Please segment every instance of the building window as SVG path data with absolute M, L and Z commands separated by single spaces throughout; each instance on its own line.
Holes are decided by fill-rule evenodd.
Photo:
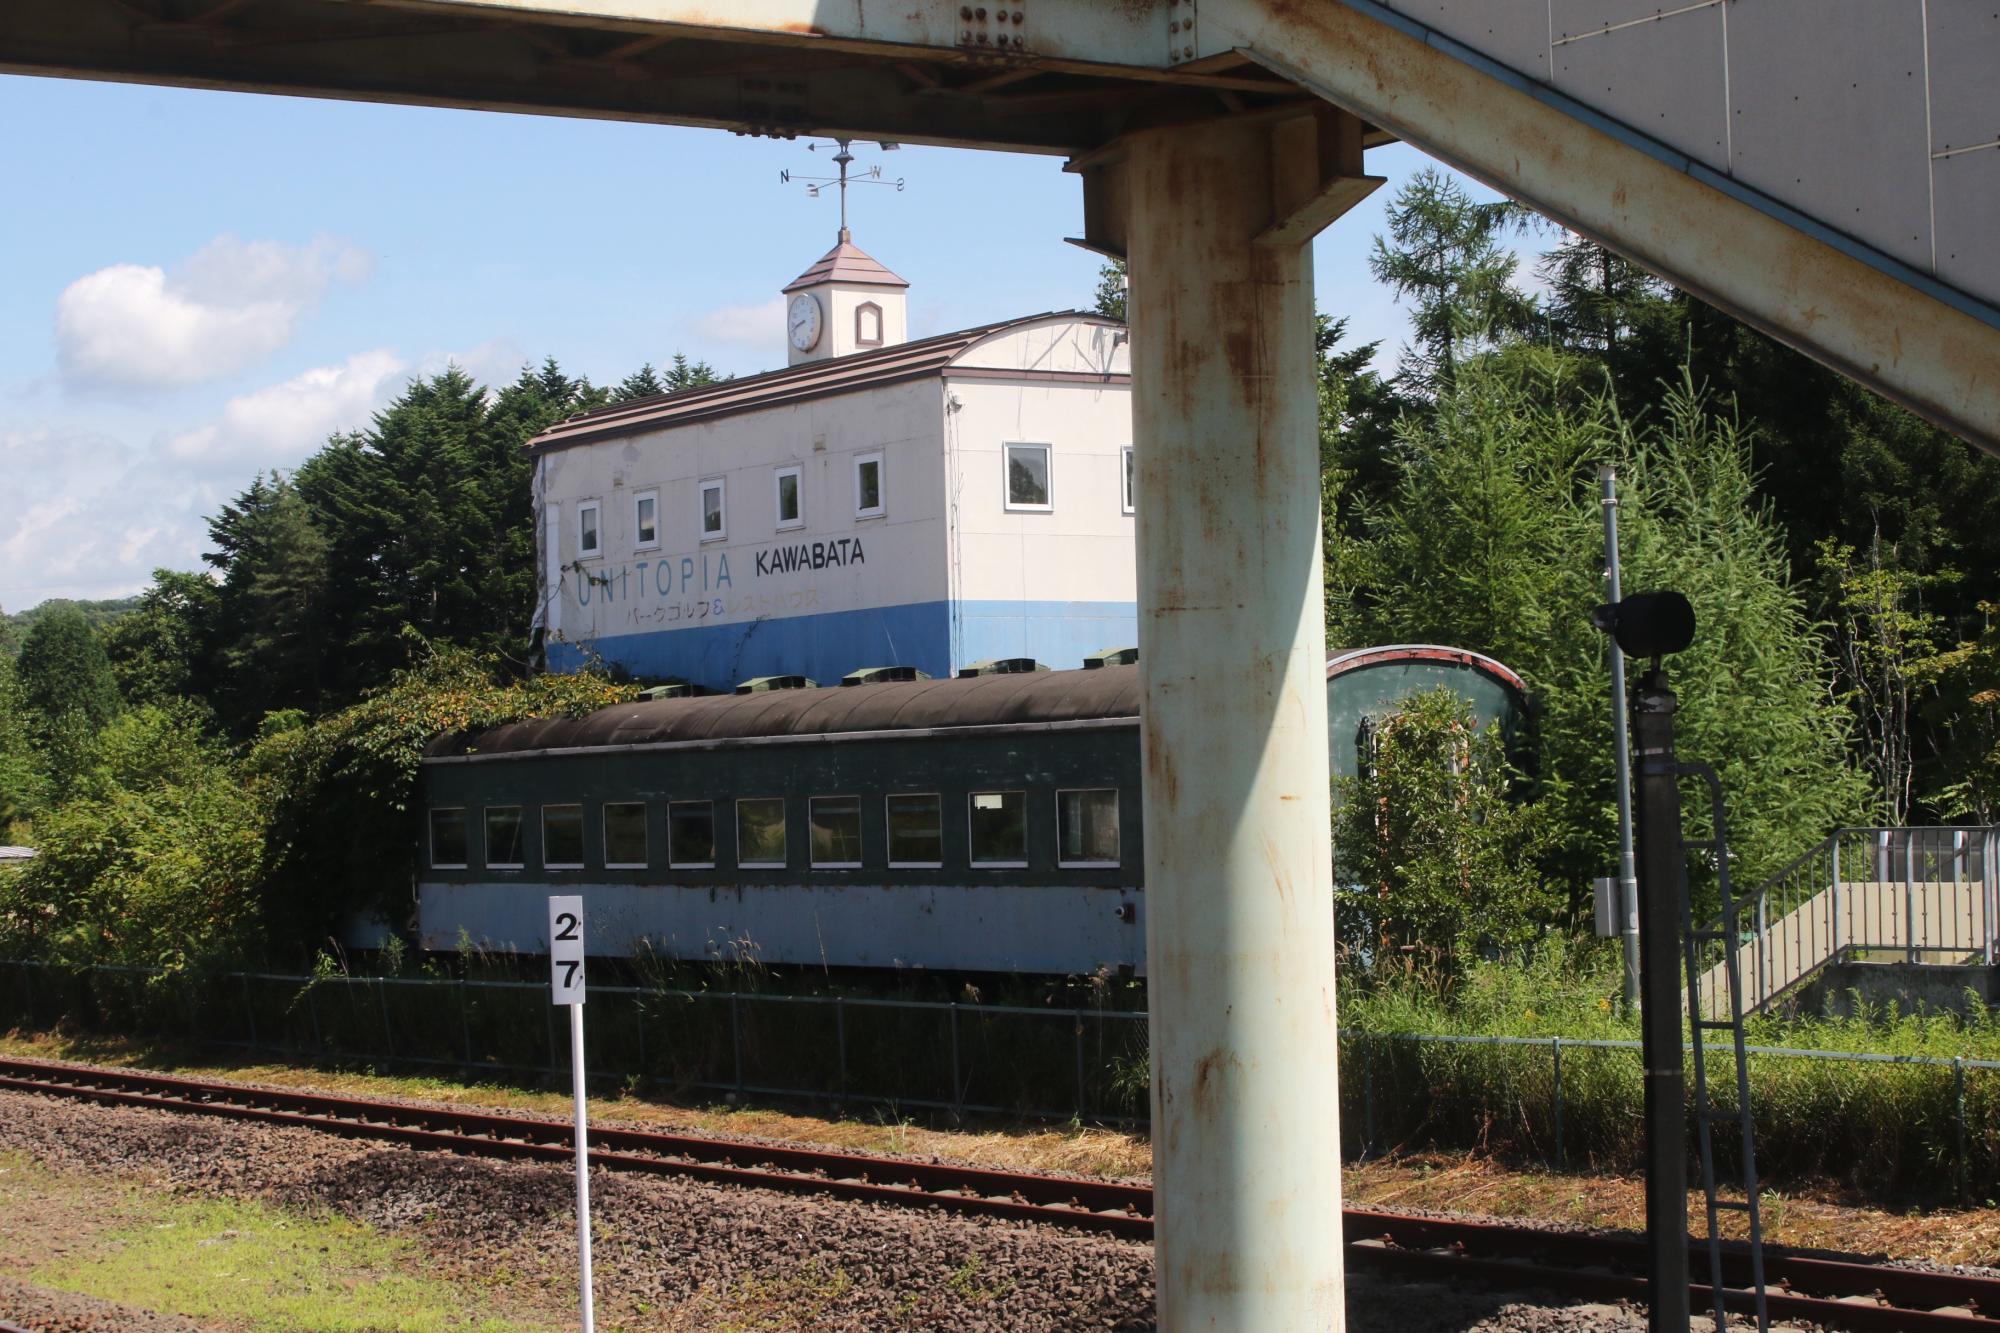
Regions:
M 1006 508 L 1013 510 L 1051 511 L 1050 445 L 1011 443 L 1004 448 L 1006 475 Z
M 726 539 L 725 514 L 725 480 L 721 478 L 705 479 L 700 484 L 701 512 L 700 533 L 703 542 Z
M 975 792 L 970 795 L 970 859 L 973 866 L 1002 867 L 1023 867 L 1027 865 L 1026 842 L 1025 793 L 1020 791 Z
M 875 452 L 857 456 L 855 460 L 855 501 L 857 518 L 880 517 L 885 511 L 883 464 L 883 453 Z
M 934 868 L 943 865 L 941 798 L 936 794 L 900 794 L 886 797 L 888 860 L 890 867 Z
M 542 810 L 543 864 L 544 869 L 578 869 L 584 866 L 583 814 L 581 804 L 545 805 Z
M 810 863 L 817 868 L 859 868 L 862 863 L 861 834 L 861 803 L 859 797 L 812 797 L 809 803 Z
M 707 801 L 671 802 L 668 807 L 669 866 L 676 869 L 711 869 L 715 863 L 714 821 L 712 803 Z
M 1122 449 L 1122 512 L 1129 515 L 1135 513 L 1135 471 L 1134 450 L 1129 446 Z
M 783 798 L 749 798 L 737 800 L 738 866 L 746 868 L 777 868 L 787 865 L 785 802 Z
M 635 549 L 657 548 L 660 544 L 658 521 L 658 496 L 656 491 L 639 492 L 634 498 L 634 517 Z
M 578 522 L 578 558 L 596 557 L 602 554 L 600 519 L 600 505 L 597 501 L 581 502 L 577 508 Z
M 857 346 L 866 347 L 882 346 L 883 340 L 883 311 L 877 303 L 865 302 L 857 306 L 855 312 L 855 341 Z
M 1058 864 L 1067 867 L 1116 867 L 1120 862 L 1118 793 L 1116 789 L 1060 790 L 1057 794 L 1058 841 Z
M 649 863 L 647 840 L 646 805 L 641 802 L 605 803 L 603 810 L 604 862 L 607 869 L 644 869 Z
M 430 866 L 437 869 L 464 869 L 468 862 L 466 811 L 462 808 L 441 808 L 430 811 Z
M 489 807 L 484 810 L 485 864 L 489 869 L 520 869 L 523 865 L 522 811 L 518 806 L 504 807 Z
M 778 529 L 796 528 L 804 525 L 801 490 L 801 479 L 802 469 L 797 465 L 777 469 L 775 473 L 775 524 Z

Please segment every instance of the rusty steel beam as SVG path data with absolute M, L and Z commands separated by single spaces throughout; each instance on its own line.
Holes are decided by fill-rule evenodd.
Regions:
M 1310 236 L 1273 244 L 1303 202 L 1280 162 L 1294 150 L 1320 161 L 1310 137 L 1320 119 L 1310 115 L 1141 131 L 1078 165 L 1097 204 L 1086 229 L 1129 255 L 1141 674 L 1147 688 L 1142 716 L 1158 1307 L 1162 1329 L 1336 1330 L 1344 1326 L 1331 860 Z
M 1547 96 L 1538 96 L 1352 4 L 1279 5 L 1267 0 L 1202 0 L 1201 34 L 1210 45 L 1244 49 L 1265 66 L 1624 256 L 1672 283 L 1989 451 L 2000 450 L 2000 312 L 1963 308 L 1893 262 L 1817 236 L 1812 221 L 1715 183 Z

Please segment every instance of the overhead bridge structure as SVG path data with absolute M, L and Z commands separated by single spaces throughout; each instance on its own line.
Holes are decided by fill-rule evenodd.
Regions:
M 1137 487 L 1160 1308 L 1171 1328 L 1326 1330 L 1342 1323 L 1327 796 L 1310 238 L 1375 188 L 1365 152 L 1395 138 L 1416 145 L 1988 449 L 2000 447 L 2000 7 L 1986 0 L 731 0 L 9 0 L 0 7 L 0 71 L 708 126 L 752 135 L 835 135 L 1061 154 L 1081 179 L 1085 245 L 1130 260 Z

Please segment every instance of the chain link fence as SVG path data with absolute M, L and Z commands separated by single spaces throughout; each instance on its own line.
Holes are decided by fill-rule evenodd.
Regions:
M 596 1079 L 624 1086 L 805 1100 L 842 1106 L 980 1113 L 1132 1125 L 1148 1117 L 1147 1015 L 1142 1012 L 595 986 L 589 990 L 587 1065 Z M 253 1056 L 563 1084 L 568 1077 L 568 1036 L 543 983 L 237 973 L 169 977 L 134 969 L 0 962 L 0 1026 L 181 1038 Z M 1565 1167 L 1631 1172 L 1641 1167 L 1643 1077 L 1637 1041 L 1367 1033 L 1349 1030 L 1341 1033 L 1341 1133 L 1350 1159 L 1418 1149 L 1483 1150 Z M 1768 1181 L 1834 1178 L 1875 1197 L 1991 1198 L 2000 1195 L 2000 1061 L 1751 1046 L 1749 1052 L 1760 1174 Z

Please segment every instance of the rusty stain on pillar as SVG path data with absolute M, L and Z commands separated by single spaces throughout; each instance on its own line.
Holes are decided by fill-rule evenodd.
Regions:
M 1129 255 L 1143 722 L 1158 1302 L 1162 1329 L 1333 1330 L 1344 1327 L 1332 911 L 1310 230 L 1282 226 L 1307 201 L 1285 179 L 1298 128 L 1251 120 L 1176 127 L 1132 134 L 1093 165 L 1120 177 L 1127 207 L 1107 245 Z

